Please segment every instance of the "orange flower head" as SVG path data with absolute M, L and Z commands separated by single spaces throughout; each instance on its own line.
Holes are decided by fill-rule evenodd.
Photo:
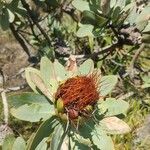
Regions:
M 94 106 L 99 99 L 100 96 L 98 90 L 99 79 L 99 75 L 97 72 L 93 72 L 92 74 L 85 76 L 78 76 L 67 79 L 64 83 L 60 85 L 56 92 L 55 97 L 56 101 L 60 98 L 63 102 L 64 109 L 65 111 L 68 115 L 71 120 L 78 118 L 78 116 L 86 116 L 89 112 L 87 108 L 89 107 L 87 106 Z

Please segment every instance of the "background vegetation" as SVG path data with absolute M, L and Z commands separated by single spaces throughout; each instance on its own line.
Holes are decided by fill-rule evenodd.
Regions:
M 132 132 L 123 136 L 115 136 L 113 137 L 116 149 L 120 150 L 125 149 L 134 149 L 147 150 L 150 145 L 149 141 L 150 135 L 146 135 L 141 138 L 138 134 L 138 130 L 141 126 L 144 128 L 143 124 L 146 116 L 150 113 L 150 103 L 149 94 L 150 80 L 149 76 L 150 66 L 150 53 L 149 49 L 150 35 L 150 4 L 148 0 L 72 0 L 31 0 L 2 0 L 0 3 L 0 17 L 1 33 L 5 36 L 1 39 L 6 39 L 10 36 L 16 39 L 27 56 L 29 64 L 38 67 L 38 64 L 42 56 L 46 56 L 53 61 L 56 57 L 64 66 L 70 55 L 75 55 L 76 58 L 79 65 L 88 58 L 93 59 L 96 67 L 101 69 L 103 75 L 115 74 L 119 75 L 119 82 L 115 89 L 110 96 L 113 96 L 119 99 L 124 99 L 130 103 L 130 108 L 127 115 L 126 120 L 132 129 Z M 26 140 L 32 131 L 34 131 L 38 124 L 30 124 L 19 122 L 13 118 L 10 122 L 10 127 L 15 131 L 16 135 L 21 133 Z M 1 69 L 1 73 L 4 77 L 3 69 Z M 3 88 L 8 88 L 3 83 Z

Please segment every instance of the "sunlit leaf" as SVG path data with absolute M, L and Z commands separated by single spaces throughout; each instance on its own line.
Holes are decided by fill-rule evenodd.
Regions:
M 14 143 L 15 139 L 14 135 L 12 134 L 8 135 L 7 135 L 4 140 L 2 147 L 2 150 L 12 150 L 12 147 Z
M 8 9 L 7 9 L 9 16 L 9 22 L 12 23 L 14 21 L 15 17 L 14 13 L 10 10 Z
M 54 94 L 52 90 L 51 92 L 51 90 L 44 82 L 40 76 L 40 75 L 35 74 L 37 73 L 30 73 L 30 76 L 31 80 L 38 89 L 52 102 L 53 100 L 53 94 Z
M 26 143 L 22 137 L 18 137 L 15 141 L 13 145 L 12 150 L 26 150 Z
M 150 20 L 147 25 L 143 31 L 141 31 L 145 33 L 146 32 L 150 32 Z
M 51 150 L 60 150 L 64 139 L 65 137 L 64 133 L 64 129 L 62 125 L 60 123 L 55 129 L 53 135 L 52 136 L 51 143 L 50 147 L 51 145 Z
M 99 87 L 100 85 L 100 94 L 101 96 L 105 96 L 111 92 L 117 83 L 118 81 L 118 77 L 115 75 L 110 75 L 106 76 L 103 76 L 101 79 Z
M 107 135 L 102 129 L 99 125 L 96 125 L 93 131 L 92 136 L 92 140 L 94 144 L 94 146 L 95 144 L 97 148 L 101 150 L 114 150 L 114 147 L 113 142 L 110 136 Z
M 140 31 L 144 29 L 148 23 L 148 21 L 150 17 L 150 6 L 146 6 L 143 10 L 138 16 L 135 21 L 136 25 L 136 26 Z
M 113 98 L 107 98 L 106 100 L 102 102 L 98 105 L 99 111 L 104 113 L 106 117 L 107 116 L 112 116 L 116 115 L 123 114 L 125 115 L 129 107 L 129 104 L 125 101 L 121 100 L 117 100 Z
M 59 81 L 66 80 L 68 76 L 68 73 L 64 67 L 64 66 L 59 63 L 58 60 L 55 60 L 54 65 L 55 74 L 56 74 L 58 82 Z
M 81 0 L 73 0 L 72 5 L 77 9 L 81 11 L 88 10 L 90 10 L 89 3 L 85 1 Z
M 89 24 L 84 24 L 86 25 L 82 25 L 79 29 L 76 34 L 77 34 L 78 37 L 82 37 L 91 36 L 93 37 L 94 36 L 92 32 L 94 28 L 94 26 Z
M 104 130 L 106 130 L 107 133 L 114 134 L 122 134 L 127 133 L 131 131 L 130 127 L 123 121 L 120 119 L 116 117 L 106 117 L 108 118 L 104 118 L 104 119 L 100 121 L 100 124 Z
M 54 72 L 54 67 L 52 62 L 46 57 L 42 57 L 41 59 L 40 66 L 41 75 L 43 80 L 45 84 L 49 86 L 50 82 L 50 79 L 54 79 L 52 80 L 56 79 Z
M 44 138 L 38 145 L 35 150 L 47 150 L 47 139 L 49 138 Z
M 26 104 L 31 105 L 31 104 L 42 105 L 49 105 L 51 107 L 50 103 L 48 102 L 45 96 L 31 92 L 26 92 L 19 94 L 15 94 L 8 96 L 8 102 L 11 108 L 12 107 L 17 108 L 21 106 Z
M 41 124 L 37 131 L 33 136 L 32 134 L 32 137 L 29 142 L 27 146 L 27 150 L 34 150 L 44 138 L 49 137 L 53 132 L 55 128 L 58 124 L 58 119 L 57 121 L 55 117 L 52 117 L 50 118 Z
M 79 73 L 82 75 L 86 75 L 90 73 L 94 70 L 94 64 L 92 59 L 90 59 L 86 60 L 83 64 L 82 63 L 78 69 Z
M 40 71 L 34 68 L 30 67 L 29 67 L 25 69 L 25 76 L 28 83 L 28 84 L 35 93 L 38 93 L 38 91 L 37 91 L 35 83 L 32 81 L 31 77 L 31 73 L 34 73 L 40 76 Z
M 41 120 L 45 120 L 52 116 L 52 114 L 53 116 L 55 112 L 54 110 L 54 106 L 52 105 L 43 105 L 42 103 L 40 104 L 34 104 L 28 105 L 26 104 L 21 106 L 17 108 L 11 108 L 11 114 L 15 117 L 21 120 L 32 122 L 37 122 Z

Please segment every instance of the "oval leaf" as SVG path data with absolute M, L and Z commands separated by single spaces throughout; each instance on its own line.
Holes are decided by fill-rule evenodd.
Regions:
M 8 96 L 8 102 L 10 106 L 10 107 L 17 108 L 21 106 L 26 104 L 30 105 L 34 104 L 39 105 L 49 105 L 47 106 L 51 107 L 50 103 L 48 101 L 45 96 L 31 92 L 24 92 L 26 93 L 16 94 Z
M 22 137 L 18 137 L 15 141 L 13 145 L 12 150 L 26 150 L 26 143 Z
M 94 70 L 94 64 L 92 59 L 90 59 L 86 60 L 83 64 L 82 63 L 78 69 L 79 73 L 82 75 L 86 75 L 90 73 Z
M 72 5 L 77 9 L 81 11 L 88 10 L 90 10 L 90 7 L 88 2 L 81 0 L 73 0 Z
M 76 33 L 78 37 L 87 37 L 85 36 L 93 37 L 94 36 L 92 32 L 93 32 L 94 26 L 89 24 L 84 24 L 86 25 L 82 25 L 78 30 L 77 33 Z
M 121 100 L 117 100 L 113 98 L 107 98 L 105 101 L 101 102 L 98 106 L 100 113 L 102 112 L 106 115 L 104 116 L 112 116 L 116 115 L 123 114 L 125 115 L 129 107 L 129 104 L 125 101 Z
M 102 129 L 100 126 L 97 126 L 93 129 L 95 129 L 92 136 L 92 140 L 94 144 L 95 145 L 96 145 L 98 149 L 103 150 L 114 150 L 114 145 L 112 140 L 110 136 L 107 136 L 107 135 Z
M 45 84 L 49 86 L 50 85 L 50 81 L 51 79 L 54 80 L 56 79 L 54 71 L 54 67 L 52 62 L 46 57 L 42 57 L 41 59 L 40 66 L 40 70 L 42 78 Z
M 3 143 L 2 148 L 2 150 L 12 150 L 12 147 L 14 143 L 15 139 L 14 135 L 12 134 L 10 134 L 6 136 Z
M 122 134 L 127 133 L 131 131 L 130 127 L 123 121 L 116 117 L 107 117 L 109 118 L 104 118 L 104 119 L 100 121 L 100 124 L 103 128 L 104 129 L 109 133 L 112 134 Z
M 101 96 L 105 96 L 110 93 L 117 83 L 118 79 L 119 78 L 115 75 L 107 75 L 109 76 L 104 76 L 101 78 L 100 85 L 100 94 Z
M 59 63 L 58 60 L 55 60 L 54 65 L 55 74 L 56 74 L 58 82 L 59 81 L 66 80 L 68 76 L 68 73 L 64 67 L 64 66 Z
M 40 71 L 34 68 L 30 67 L 29 67 L 25 69 L 25 76 L 28 84 L 35 93 L 39 93 L 38 92 L 36 88 L 36 85 L 34 83 L 31 78 L 31 73 L 34 73 L 40 76 Z

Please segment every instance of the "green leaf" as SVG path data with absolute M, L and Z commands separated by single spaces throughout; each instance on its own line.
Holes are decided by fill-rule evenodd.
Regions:
M 14 21 L 15 17 L 14 13 L 9 9 L 7 9 L 9 16 L 9 23 L 12 23 Z
M 21 106 L 26 104 L 30 105 L 34 104 L 39 105 L 49 105 L 49 107 L 51 107 L 50 103 L 48 101 L 45 96 L 31 92 L 26 92 L 19 94 L 15 94 L 8 96 L 8 102 L 11 108 L 12 107 L 17 108 Z
M 115 75 L 110 75 L 106 76 L 103 76 L 101 79 L 99 87 L 100 85 L 100 94 L 101 96 L 105 96 L 110 93 L 117 83 L 118 81 L 118 77 Z
M 78 69 L 79 74 L 84 75 L 86 75 L 90 73 L 94 70 L 94 63 L 92 59 L 90 59 L 86 60 L 83 64 L 82 63 Z
M 100 27 L 104 26 L 107 21 L 107 19 L 102 16 L 98 15 L 95 13 L 91 11 L 86 11 L 88 10 L 82 12 L 84 13 L 81 15 L 83 15 L 82 20 L 83 23 L 86 24 L 90 24 L 94 26 L 102 26 Z
M 77 9 L 81 11 L 81 12 L 85 10 L 90 10 L 90 7 L 88 2 L 81 0 L 73 0 L 72 5 Z
M 123 114 L 125 115 L 129 107 L 129 104 L 125 101 L 121 100 L 117 100 L 114 98 L 107 98 L 106 100 L 102 102 L 98 105 L 99 111 L 105 113 L 105 116 L 112 116 L 116 115 Z
M 36 93 L 38 93 L 38 91 L 37 91 L 35 83 L 32 81 L 31 77 L 31 73 L 34 73 L 40 76 L 40 71 L 34 68 L 30 67 L 29 67 L 25 69 L 25 76 L 28 83 L 32 90 Z
M 54 71 L 54 67 L 52 62 L 46 57 L 42 57 L 41 59 L 40 66 L 41 75 L 43 80 L 45 84 L 49 86 L 50 84 L 50 79 L 51 79 L 55 80 L 56 78 Z
M 0 15 L 0 24 L 3 31 L 4 29 L 4 31 L 8 29 L 9 27 L 9 14 L 6 8 L 4 8 L 3 7 L 2 12 Z
M 60 124 L 56 127 L 51 140 L 51 150 L 60 150 L 64 139 L 65 137 L 64 129 L 62 125 Z
M 13 145 L 12 150 L 26 150 L 26 143 L 22 137 L 18 137 L 15 141 Z
M 64 66 L 59 63 L 58 60 L 55 60 L 54 65 L 55 74 L 56 74 L 58 82 L 59 81 L 66 80 L 68 76 L 68 72 L 67 71 L 64 67 Z
M 20 107 L 16 109 L 17 108 L 11 108 L 11 114 L 18 119 L 31 122 L 39 122 L 41 119 L 42 121 L 47 119 L 53 115 L 54 115 L 55 111 L 54 112 L 54 107 L 53 105 L 49 105 L 35 104 L 30 105 L 24 104 L 26 105 L 20 106 Z
M 49 138 L 44 138 L 38 145 L 35 150 L 47 150 L 47 139 Z
M 14 135 L 12 134 L 10 134 L 6 136 L 3 143 L 2 148 L 2 150 L 12 150 L 12 147 L 14 143 L 15 139 Z
M 130 127 L 123 121 L 120 119 L 116 117 L 107 117 L 100 121 L 100 125 L 107 133 L 112 134 L 123 134 L 127 133 L 131 131 Z
M 92 140 L 95 146 L 97 146 L 98 149 L 103 150 L 114 150 L 114 145 L 112 140 L 110 136 L 106 136 L 108 135 L 103 131 L 101 127 L 97 125 L 96 127 L 95 125 L 95 128 L 92 134 Z
M 82 25 L 78 30 L 77 33 L 76 33 L 78 37 L 87 37 L 85 36 L 93 37 L 94 36 L 92 32 L 94 28 L 94 26 L 93 25 L 85 24 L 86 25 Z
M 61 77 L 65 77 L 66 73 L 62 65 L 56 61 L 53 63 L 46 57 L 42 57 L 40 65 L 40 69 L 42 78 L 44 82 L 48 87 L 51 92 L 51 93 L 55 93 L 58 87 L 58 82 L 61 78 Z M 59 80 L 57 79 L 59 78 Z M 59 77 L 60 76 L 60 79 Z
M 150 32 L 150 20 L 147 25 L 142 32 L 145 33 Z
M 53 132 L 55 128 L 58 124 L 59 123 L 55 116 L 54 116 L 50 118 L 41 124 L 37 131 L 31 138 L 27 146 L 27 150 L 34 150 L 45 137 L 49 137 Z
M 55 113 L 54 106 L 50 104 L 44 96 L 38 94 L 32 93 L 21 93 L 23 94 L 16 95 L 12 95 L 8 97 L 8 101 L 11 107 L 11 114 L 15 117 L 21 120 L 23 120 L 33 122 L 37 122 L 41 120 L 41 119 L 45 120 L 52 116 Z
M 148 21 L 150 17 L 150 5 L 148 6 L 146 6 L 143 10 L 138 16 L 135 21 L 136 25 L 136 26 L 140 31 L 144 29 L 148 23 Z

